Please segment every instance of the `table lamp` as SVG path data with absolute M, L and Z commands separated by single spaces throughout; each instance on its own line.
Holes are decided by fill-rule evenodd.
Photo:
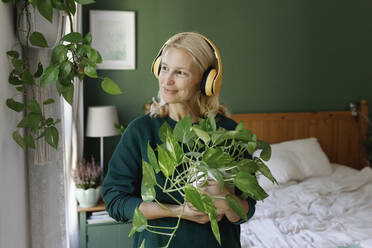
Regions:
M 104 162 L 103 151 L 104 151 L 103 146 L 104 145 L 103 138 L 106 137 L 118 135 L 121 133 L 115 128 L 115 124 L 119 124 L 118 119 L 117 111 L 115 106 L 96 106 L 92 107 L 88 107 L 87 121 L 86 134 L 87 137 L 100 137 L 100 165 L 103 170 L 103 160 Z

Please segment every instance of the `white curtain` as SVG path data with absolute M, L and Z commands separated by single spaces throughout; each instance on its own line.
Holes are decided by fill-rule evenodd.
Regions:
M 83 83 L 75 79 L 74 86 L 74 92 L 73 107 L 64 100 L 63 101 L 63 126 L 65 135 L 64 139 L 65 151 L 64 158 L 65 178 L 66 220 L 67 248 L 79 248 L 79 242 L 78 217 L 77 210 L 77 205 L 75 197 L 75 185 L 72 176 L 72 172 L 75 168 L 77 162 L 82 160 L 83 154 L 84 132 L 84 120 L 83 95 Z M 78 4 L 76 14 L 73 20 L 73 27 L 75 32 L 82 32 L 82 6 Z M 69 32 L 70 24 L 66 22 L 66 31 Z

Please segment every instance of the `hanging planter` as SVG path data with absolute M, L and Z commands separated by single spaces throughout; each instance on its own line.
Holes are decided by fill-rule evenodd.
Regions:
M 73 31 L 72 19 L 76 11 L 76 4 L 89 4 L 95 2 L 91 0 L 55 0 L 51 1 L 39 0 L 2 0 L 2 2 L 14 4 L 17 11 L 17 21 L 18 39 L 20 46 L 20 51 L 11 50 L 7 52 L 11 64 L 13 68 L 9 76 L 8 82 L 15 87 L 18 93 L 7 99 L 6 104 L 12 110 L 25 113 L 24 117 L 17 125 L 12 135 L 14 141 L 24 149 L 30 148 L 34 149 L 40 144 L 36 141 L 43 140 L 57 150 L 59 142 L 59 132 L 57 126 L 60 120 L 52 117 L 45 111 L 46 107 L 60 99 L 55 97 L 39 97 L 38 93 L 54 85 L 58 95 L 63 97 L 72 106 L 74 95 L 74 84 L 81 82 L 85 76 L 102 80 L 101 85 L 102 89 L 109 94 L 122 94 L 121 90 L 115 82 L 109 78 L 102 78 L 98 76 L 96 69 L 98 63 L 102 63 L 100 52 L 91 47 L 92 37 L 89 32 L 84 38 L 81 33 Z M 30 55 L 31 48 L 42 49 L 48 53 L 48 59 L 43 62 L 37 57 Z M 64 27 L 68 17 L 70 25 L 70 33 L 65 34 Z

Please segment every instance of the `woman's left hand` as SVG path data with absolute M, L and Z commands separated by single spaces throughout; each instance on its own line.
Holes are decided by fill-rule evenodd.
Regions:
M 209 181 L 208 185 L 202 188 L 200 188 L 203 192 L 209 195 L 213 200 L 216 206 L 218 215 L 223 214 L 224 214 L 231 209 L 226 200 L 225 201 L 225 196 L 229 193 L 225 186 L 222 190 L 221 187 L 216 181 L 212 180 L 210 181 Z
M 227 194 L 229 194 L 237 200 L 241 205 L 244 209 L 246 213 L 248 213 L 249 207 L 247 201 L 243 200 L 234 194 L 232 193 L 225 187 L 222 190 L 220 185 L 216 181 L 212 180 L 210 180 L 207 186 L 200 189 L 211 197 L 213 200 L 217 209 L 217 212 L 219 215 L 224 214 L 231 222 L 235 222 L 240 220 L 240 218 L 231 208 L 227 202 L 225 198 Z

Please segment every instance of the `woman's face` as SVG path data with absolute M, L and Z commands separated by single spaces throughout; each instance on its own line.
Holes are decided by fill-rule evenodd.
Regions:
M 194 62 L 192 57 L 189 53 L 182 49 L 176 48 L 171 47 L 166 50 L 162 57 L 160 74 L 159 75 L 159 88 L 163 101 L 170 104 L 179 103 L 188 103 L 200 88 L 201 77 L 199 68 Z

